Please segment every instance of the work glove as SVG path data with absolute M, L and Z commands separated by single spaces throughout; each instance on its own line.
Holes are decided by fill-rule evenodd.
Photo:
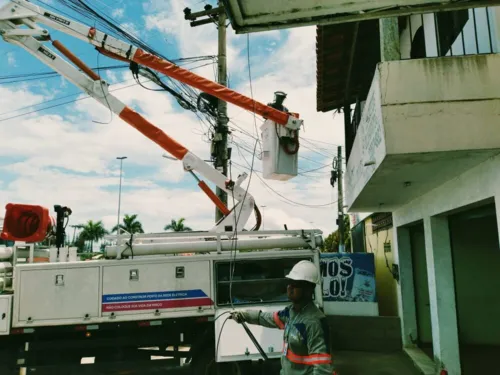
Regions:
M 235 311 L 230 313 L 230 319 L 232 319 L 241 324 L 241 323 L 246 321 L 246 315 L 244 311 Z
M 260 311 L 238 310 L 240 311 L 235 311 L 230 313 L 230 318 L 234 320 L 238 323 L 247 322 L 252 322 L 258 320 L 259 315 Z

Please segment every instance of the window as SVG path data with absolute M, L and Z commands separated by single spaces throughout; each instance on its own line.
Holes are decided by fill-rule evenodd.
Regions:
M 389 212 L 387 213 L 376 213 L 372 215 L 372 217 L 373 233 L 374 233 L 392 228 L 393 224 L 392 215 L 393 214 Z
M 234 304 L 241 305 L 259 303 L 282 303 L 288 301 L 287 294 L 287 281 L 285 277 L 296 263 L 301 260 L 313 260 L 312 257 L 296 257 L 292 258 L 245 260 L 233 262 L 234 269 L 231 292 L 230 291 L 230 261 L 217 262 L 215 266 L 216 290 L 216 302 L 218 306 L 226 306 L 231 304 L 230 299 L 230 293 Z

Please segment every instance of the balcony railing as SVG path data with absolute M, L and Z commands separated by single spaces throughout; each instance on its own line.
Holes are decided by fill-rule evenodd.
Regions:
M 476 8 L 463 10 L 406 16 L 400 19 L 400 34 L 401 58 L 405 59 L 484 54 L 498 53 L 496 30 L 495 8 Z
M 499 9 L 487 7 L 483 8 L 467 9 L 464 10 L 406 16 L 399 18 L 401 60 L 411 59 L 461 56 L 499 53 L 499 47 L 497 19 L 495 13 Z M 348 159 L 360 123 L 364 105 L 364 101 L 357 101 L 354 109 L 351 113 L 351 132 L 348 140 L 346 137 L 346 151 Z

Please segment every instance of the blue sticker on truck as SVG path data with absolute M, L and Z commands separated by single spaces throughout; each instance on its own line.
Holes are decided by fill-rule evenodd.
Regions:
M 210 306 L 214 303 L 208 295 L 200 289 L 194 289 L 195 290 L 171 291 L 151 292 L 119 294 L 113 294 L 103 295 L 102 300 L 102 312 L 143 310 L 154 309 L 166 309 L 205 306 Z

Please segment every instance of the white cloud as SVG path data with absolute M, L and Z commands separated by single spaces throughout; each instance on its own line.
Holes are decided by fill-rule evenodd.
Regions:
M 124 30 L 137 37 L 138 36 L 142 35 L 141 34 L 140 30 L 138 29 L 134 23 L 129 22 L 125 22 L 120 25 L 120 27 Z
M 125 9 L 126 8 L 117 8 L 112 11 L 112 17 L 117 18 L 119 19 L 124 17 Z
M 8 65 L 12 67 L 16 67 L 17 65 L 15 55 L 13 52 L 8 52 L 7 55 L 7 61 Z
M 69 205 L 73 210 L 72 223 L 102 219 L 108 228 L 115 226 L 118 195 L 118 167 L 116 156 L 125 155 L 122 203 L 121 213 L 137 213 L 147 231 L 158 231 L 173 218 L 185 217 L 187 225 L 200 230 L 208 229 L 213 225 L 214 207 L 207 197 L 199 191 L 194 180 L 182 168 L 181 163 L 162 158 L 163 150 L 93 100 L 85 99 L 68 106 L 63 114 L 44 112 L 0 122 L 0 138 L 7 140 L 0 149 L 0 161 L 14 157 L 22 160 L 0 169 L 0 182 L 4 173 L 14 176 L 12 181 L 5 181 L 0 192 L 0 205 L 10 202 L 41 204 L 51 208 L 55 204 Z M 275 48 L 277 53 L 265 61 L 252 60 L 253 94 L 257 100 L 266 103 L 272 100 L 274 90 L 282 90 L 288 93 L 287 106 L 306 120 L 301 136 L 327 143 L 301 141 L 299 168 L 310 169 L 331 163 L 331 156 L 336 155 L 336 145 L 343 142 L 343 122 L 341 117 L 316 112 L 315 45 L 315 28 L 302 28 L 289 31 L 251 34 L 251 51 L 262 45 Z M 318 227 L 328 233 L 335 228 L 336 205 L 316 207 L 336 200 L 336 193 L 329 185 L 329 167 L 285 182 L 267 181 L 263 184 L 256 174 L 252 176 L 250 191 L 258 204 L 267 206 L 264 215 L 266 229 L 282 229 L 285 223 L 291 229 Z M 129 81 L 115 85 L 111 89 L 124 88 L 113 93 L 124 102 L 143 113 L 147 119 L 204 159 L 208 159 L 210 147 L 199 134 L 203 131 L 196 117 L 187 111 L 176 113 L 171 96 L 165 93 L 148 91 L 136 86 L 123 88 L 134 83 L 129 73 L 107 72 L 111 82 Z M 217 50 L 216 28 L 209 25 L 193 28 L 184 20 L 182 10 L 187 4 L 179 2 L 149 1 L 146 27 L 142 34 L 162 31 L 180 47 L 180 56 L 213 55 Z M 47 100 L 47 95 L 33 94 L 27 87 L 10 88 L 0 87 L 0 113 Z M 246 36 L 237 36 L 228 28 L 228 57 L 231 74 L 247 81 Z M 255 134 L 253 116 L 230 104 L 229 115 L 244 132 Z M 246 162 L 233 147 L 233 179 L 251 162 L 251 155 L 243 151 Z M 249 150 L 253 148 L 253 139 L 239 132 L 234 132 L 235 139 L 241 146 L 243 138 Z M 211 79 L 213 75 L 211 66 L 197 72 Z M 235 89 L 250 96 L 248 82 Z M 256 160 L 255 169 L 262 170 L 261 162 Z M 188 5 L 194 8 L 198 0 L 193 0 Z

